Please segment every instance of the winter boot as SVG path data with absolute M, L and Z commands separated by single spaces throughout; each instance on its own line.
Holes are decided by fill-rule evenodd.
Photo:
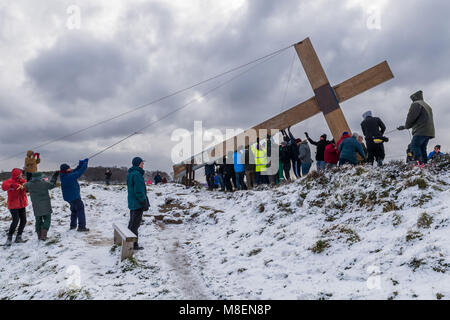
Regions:
M 22 239 L 22 235 L 17 234 L 19 235 L 16 236 L 15 243 L 24 243 L 27 241 Z
M 9 246 L 8 247 L 12 245 L 12 236 L 10 237 L 9 235 L 5 244 L 5 246 Z
M 36 232 L 37 234 L 38 240 L 41 240 L 41 234 L 42 230 L 40 230 Z
M 137 251 L 145 249 L 141 246 L 140 247 L 136 241 L 133 246 L 133 250 Z
M 41 232 L 41 236 L 40 240 L 45 241 L 47 240 L 47 234 L 48 230 L 44 229 L 42 229 Z
M 87 228 L 78 228 L 77 231 L 80 232 L 88 232 L 91 231 Z
M 378 160 L 377 163 L 378 167 L 382 167 L 383 165 L 383 164 L 382 160 Z

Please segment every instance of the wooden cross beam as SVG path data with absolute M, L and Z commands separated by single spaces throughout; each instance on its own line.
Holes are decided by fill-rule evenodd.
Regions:
M 249 133 L 254 131 L 277 129 L 281 130 L 305 120 L 319 113 L 323 113 L 335 141 L 339 140 L 343 132 L 351 132 L 341 108 L 339 104 L 387 81 L 393 78 L 394 76 L 387 62 L 385 61 L 332 88 L 309 38 L 307 38 L 294 46 L 314 92 L 315 96 L 242 133 L 219 144 L 212 148 L 208 153 L 211 158 L 219 159 L 226 155 L 226 150 L 230 150 L 230 145 L 234 151 L 245 141 L 245 147 L 256 142 L 256 137 Z M 186 171 L 186 166 L 182 163 L 173 166 L 175 178 L 181 177 Z M 201 164 L 195 168 L 197 169 L 201 168 Z M 190 163 L 191 159 L 185 162 Z

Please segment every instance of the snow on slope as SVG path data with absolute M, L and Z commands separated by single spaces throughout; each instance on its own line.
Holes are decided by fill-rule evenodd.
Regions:
M 294 299 L 450 299 L 449 223 L 450 219 L 450 170 L 448 159 L 439 166 L 422 170 L 399 164 L 392 164 L 382 169 L 364 167 L 339 169 L 323 175 L 313 173 L 307 178 L 274 188 L 232 193 L 209 192 L 203 189 L 186 189 L 179 185 L 152 186 L 149 190 L 151 207 L 140 230 L 140 242 L 146 249 L 135 254 L 135 259 L 119 263 L 120 249 L 112 245 L 112 222 L 128 223 L 128 213 L 125 186 L 82 185 L 82 196 L 86 204 L 89 234 L 68 231 L 70 211 L 61 198 L 60 190 L 52 191 L 55 212 L 49 234 L 51 239 L 47 244 L 37 243 L 33 230 L 34 217 L 28 207 L 29 224 L 25 236 L 30 239 L 26 244 L 15 244 L 10 248 L 0 247 L 0 299 Z M 81 288 L 69 288 L 67 280 L 73 277 L 71 265 L 80 269 Z M 9 214 L 3 204 L 0 208 L 0 230 L 5 231 L 9 225 Z

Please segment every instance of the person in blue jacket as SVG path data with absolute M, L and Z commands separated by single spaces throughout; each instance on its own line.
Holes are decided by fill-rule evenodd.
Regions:
M 339 146 L 340 157 L 339 162 L 339 167 L 346 164 L 350 164 L 356 166 L 357 164 L 357 159 L 356 154 L 358 153 L 363 159 L 365 155 L 363 148 L 361 144 L 357 139 L 358 135 L 353 133 L 353 136 L 342 141 Z
M 236 177 L 236 186 L 237 190 L 247 190 L 247 187 L 244 181 L 245 171 L 245 160 L 242 158 L 245 157 L 242 146 L 241 148 L 240 146 L 239 150 L 234 152 L 233 157 L 234 169 Z
M 77 228 L 77 224 L 78 222 L 78 227 L 77 231 L 82 232 L 86 232 L 90 231 L 86 227 L 85 207 L 80 194 L 80 187 L 78 183 L 78 180 L 83 174 L 86 170 L 88 166 L 88 159 L 79 160 L 79 164 L 73 171 L 68 164 L 62 164 L 60 167 L 60 175 L 61 187 L 64 200 L 70 204 L 71 215 L 70 230 Z
M 441 151 L 441 147 L 442 146 L 438 145 L 436 147 L 435 145 L 434 151 L 429 154 L 428 156 L 428 160 L 434 160 L 439 158 L 445 155 Z

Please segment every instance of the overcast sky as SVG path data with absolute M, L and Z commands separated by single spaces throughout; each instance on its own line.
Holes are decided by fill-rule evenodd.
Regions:
M 385 60 L 389 63 L 396 78 L 342 104 L 342 108 L 352 130 L 361 132 L 360 124 L 363 112 L 370 110 L 385 121 L 389 131 L 404 123 L 410 104 L 409 96 L 421 88 L 424 92 L 425 100 L 433 107 L 438 138 L 430 142 L 430 150 L 436 143 L 443 144 L 443 151 L 449 151 L 450 135 L 448 104 L 450 100 L 450 4 L 449 0 L 342 1 L 302 0 L 244 0 L 98 1 L 31 1 L 17 0 L 0 2 L 0 155 L 1 159 L 78 130 L 151 101 L 231 68 L 310 37 L 331 83 L 335 85 Z M 177 143 L 170 140 L 173 130 L 181 128 L 193 131 L 194 121 L 203 121 L 204 129 L 249 128 L 311 97 L 313 93 L 298 59 L 292 48 L 199 101 L 155 124 L 136 136 L 93 159 L 90 166 L 129 166 L 133 157 L 138 155 L 147 160 L 146 169 L 172 170 L 171 150 Z M 92 154 L 190 101 L 233 75 L 229 75 L 124 117 L 39 149 L 42 159 L 41 170 L 56 170 L 63 161 L 71 164 Z M 302 139 L 306 130 L 315 138 L 329 131 L 321 114 L 293 128 L 294 133 Z M 388 157 L 403 157 L 410 136 L 406 131 L 390 134 L 391 142 L 386 145 Z M 0 169 L 7 171 L 14 167 L 23 167 L 25 153 L 15 159 L 1 162 Z M 292 79 L 287 86 L 293 60 Z

